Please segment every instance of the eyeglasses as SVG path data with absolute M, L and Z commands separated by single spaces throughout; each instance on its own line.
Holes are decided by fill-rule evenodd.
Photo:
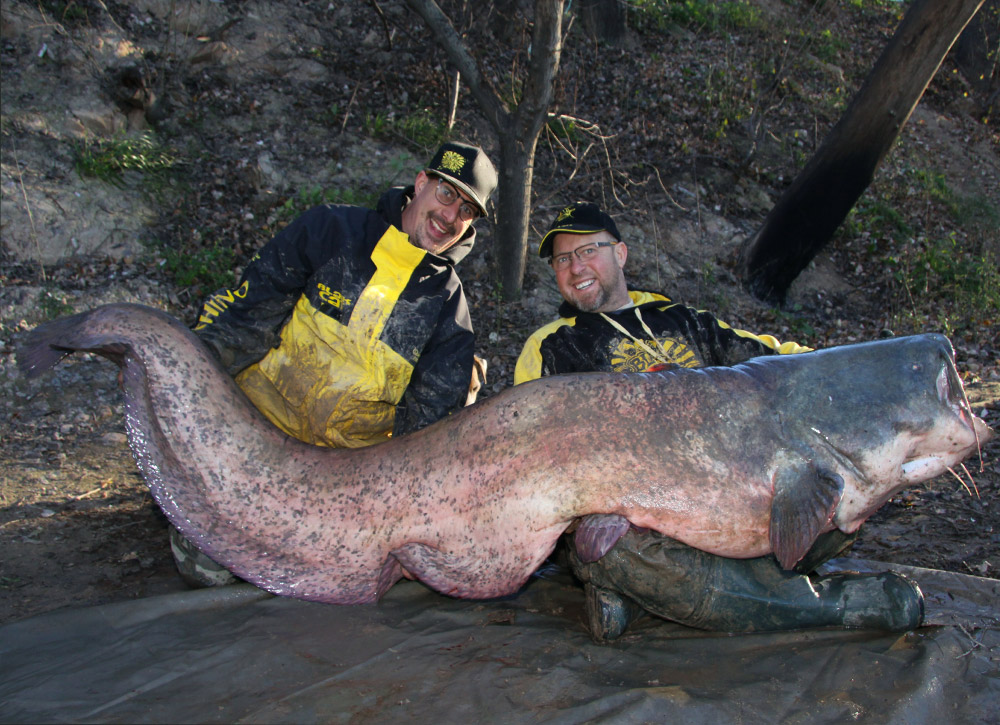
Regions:
M 453 204 L 458 200 L 463 200 L 459 207 L 459 217 L 462 221 L 467 222 L 475 221 L 479 215 L 479 211 L 477 207 L 471 203 L 462 199 L 457 190 L 442 179 L 439 178 L 437 186 L 435 189 L 435 196 L 438 202 L 445 206 L 449 206 Z
M 570 266 L 574 254 L 578 260 L 584 263 L 594 258 L 599 248 L 616 246 L 618 242 L 601 241 L 583 245 L 569 252 L 558 255 L 552 257 L 551 264 L 555 270 L 560 271 Z

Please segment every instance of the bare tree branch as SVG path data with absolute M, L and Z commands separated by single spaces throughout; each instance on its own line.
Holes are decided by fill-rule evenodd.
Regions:
M 467 49 L 463 40 L 447 17 L 434 0 L 406 0 L 407 5 L 422 18 L 466 83 L 487 119 L 498 133 L 509 121 L 509 115 L 503 107 L 498 95 L 488 82 L 483 77 L 475 60 Z

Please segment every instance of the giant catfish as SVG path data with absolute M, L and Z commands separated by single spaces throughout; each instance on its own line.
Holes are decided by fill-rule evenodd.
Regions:
M 960 462 L 994 434 L 968 407 L 947 337 L 931 334 L 839 347 L 804 354 L 756 358 L 730 368 L 676 369 L 644 374 L 592 373 L 543 378 L 505 391 L 411 435 L 363 449 L 335 450 L 300 443 L 267 423 L 191 331 L 165 313 L 139 305 L 113 304 L 41 325 L 29 334 L 18 358 L 25 374 L 36 377 L 72 351 L 90 351 L 121 365 L 127 433 L 134 456 L 155 499 L 172 522 L 212 558 L 250 582 L 277 594 L 340 604 L 375 602 L 405 572 L 445 595 L 486 599 L 517 591 L 552 550 L 559 536 L 579 517 L 597 513 L 617 515 L 698 548 L 727 557 L 754 557 L 774 552 L 784 567 L 792 567 L 818 535 L 835 527 L 850 533 L 900 488 L 934 477 Z

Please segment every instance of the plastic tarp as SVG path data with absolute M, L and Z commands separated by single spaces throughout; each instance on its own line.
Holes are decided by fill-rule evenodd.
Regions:
M 637 621 L 621 639 L 604 646 L 591 643 L 584 624 L 582 590 L 564 573 L 534 580 L 517 596 L 491 601 L 455 600 L 412 582 L 398 583 L 377 606 L 335 606 L 274 597 L 245 584 L 42 615 L 0 627 L 0 722 L 434 722 L 438 723 L 527 722 L 840 723 L 844 722 L 953 723 L 997 722 L 1000 715 L 1000 630 L 998 623 L 999 581 L 928 570 L 893 567 L 910 573 L 926 592 L 929 626 L 904 634 L 829 629 L 739 636 L 697 631 L 650 617 Z

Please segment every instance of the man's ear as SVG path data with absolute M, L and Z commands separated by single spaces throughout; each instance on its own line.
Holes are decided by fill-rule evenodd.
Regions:
M 626 244 L 624 242 L 620 242 L 613 247 L 618 265 L 622 269 L 624 268 L 628 253 Z
M 417 175 L 414 183 L 415 193 L 419 193 L 426 184 L 430 181 L 430 177 L 426 173 L 425 171 L 421 170 Z

